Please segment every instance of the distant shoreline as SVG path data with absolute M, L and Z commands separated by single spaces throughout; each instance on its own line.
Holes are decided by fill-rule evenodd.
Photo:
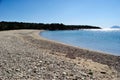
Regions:
M 67 25 L 60 23 L 51 23 L 47 24 L 41 23 L 33 23 L 19 22 L 11 22 L 1 21 L 0 24 L 0 31 L 7 30 L 13 30 L 26 29 L 30 29 L 45 30 L 71 30 L 86 29 L 102 29 L 100 27 L 87 25 Z

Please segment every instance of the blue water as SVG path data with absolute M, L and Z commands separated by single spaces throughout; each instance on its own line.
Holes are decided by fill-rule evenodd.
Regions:
M 110 54 L 119 55 L 120 55 L 120 30 L 111 30 L 111 29 L 106 30 L 102 29 L 104 30 L 100 29 L 102 30 L 76 30 L 60 31 L 46 31 L 41 33 L 42 36 L 49 39 L 65 43 L 75 46 L 78 46 L 79 47 L 88 49 L 93 50 L 105 52 Z

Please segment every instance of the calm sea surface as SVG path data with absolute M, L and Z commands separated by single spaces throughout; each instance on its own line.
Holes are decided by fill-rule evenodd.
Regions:
M 88 49 L 93 50 L 105 52 L 110 54 L 119 55 L 120 55 L 120 30 L 116 29 L 102 29 L 100 30 L 76 30 L 60 31 L 46 31 L 41 33 L 40 35 L 41 35 L 46 38 L 57 41 L 69 44 L 74 46 L 78 46 L 79 47 Z

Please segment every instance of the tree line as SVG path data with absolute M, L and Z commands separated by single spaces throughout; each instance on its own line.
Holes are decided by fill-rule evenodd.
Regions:
M 32 23 L 18 22 L 11 22 L 1 21 L 0 24 L 0 31 L 5 30 L 11 30 L 26 29 L 30 29 L 45 30 L 71 30 L 86 29 L 100 29 L 100 27 L 85 25 L 65 25 L 61 23 L 53 23 L 49 24 L 39 23 Z

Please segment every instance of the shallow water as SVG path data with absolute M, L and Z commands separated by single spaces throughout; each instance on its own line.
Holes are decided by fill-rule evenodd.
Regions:
M 94 29 L 95 30 L 90 29 L 92 30 L 74 30 L 58 31 L 46 31 L 41 33 L 40 35 L 41 35 L 46 38 L 53 40 L 54 40 L 65 43 L 75 46 L 78 46 L 79 47 L 88 49 L 93 50 L 105 52 L 110 54 L 119 55 L 120 55 L 120 30 L 114 29 L 102 29 L 98 30 Z

